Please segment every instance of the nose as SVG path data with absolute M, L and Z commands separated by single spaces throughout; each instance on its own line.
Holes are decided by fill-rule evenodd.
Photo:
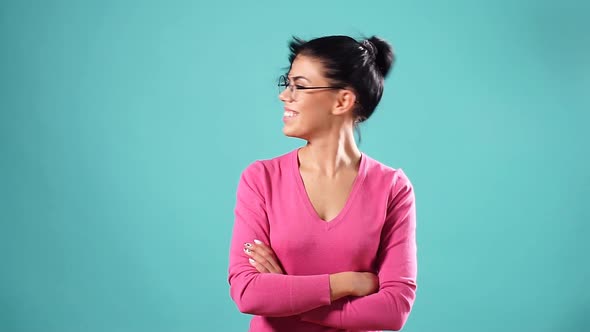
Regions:
M 284 89 L 283 91 L 279 93 L 278 98 L 283 102 L 291 101 L 289 100 L 291 99 L 287 97 L 288 91 L 290 89 Z
M 285 89 L 279 93 L 279 100 L 283 102 L 292 101 L 293 101 L 292 94 L 288 92 L 291 90 L 287 88 L 288 89 Z

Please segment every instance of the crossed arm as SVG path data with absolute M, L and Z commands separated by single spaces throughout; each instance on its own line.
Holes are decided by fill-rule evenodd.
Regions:
M 299 316 L 302 320 L 336 328 L 365 330 L 370 329 L 400 330 L 408 318 L 415 298 L 417 269 L 415 232 L 416 226 L 415 200 L 412 186 L 401 170 L 394 186 L 385 224 L 381 235 L 378 262 L 379 270 L 377 275 L 352 271 L 342 273 L 302 276 L 285 275 L 276 256 L 269 246 L 269 229 L 264 206 L 264 199 L 247 169 L 242 175 L 238 188 L 235 223 L 231 246 L 229 275 L 230 293 L 241 312 L 265 316 Z

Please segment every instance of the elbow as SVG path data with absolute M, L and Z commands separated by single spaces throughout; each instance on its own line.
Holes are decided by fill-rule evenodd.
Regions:
M 245 314 L 262 316 L 271 317 L 276 317 L 287 316 L 291 314 L 277 312 L 277 311 L 260 301 L 253 300 L 249 300 L 242 298 L 239 299 L 234 299 L 236 306 L 241 313 Z
M 247 290 L 243 287 L 235 287 L 231 286 L 230 293 L 231 297 L 235 304 L 237 308 L 241 313 L 253 315 L 262 315 L 264 316 L 269 314 L 268 309 L 264 304 L 264 301 L 261 301 L 259 297 L 253 297 L 251 293 L 249 296 Z
M 240 300 L 234 300 L 235 303 L 239 311 L 244 314 L 256 315 L 257 313 L 254 307 L 246 301 Z
M 389 329 L 395 331 L 399 331 L 403 328 L 407 321 L 410 315 L 413 305 L 415 297 L 415 290 L 408 290 L 407 294 L 397 294 L 397 296 L 391 296 L 392 301 L 387 314 L 384 322 L 386 326 L 381 327 L 384 329 Z
M 257 310 L 256 306 L 253 302 L 248 300 L 244 293 L 244 289 L 239 289 L 236 287 L 231 287 L 230 292 L 231 297 L 235 304 L 238 310 L 242 313 L 246 314 L 257 315 Z
M 404 326 L 407 320 L 408 315 L 404 317 L 398 317 L 391 322 L 390 321 L 390 325 L 386 328 L 393 330 L 391 331 L 401 331 Z
M 386 317 L 382 320 L 382 325 L 377 328 L 388 330 L 397 331 L 401 331 L 407 321 L 410 313 L 410 309 L 406 311 L 399 311 L 391 312 L 387 313 Z
M 228 280 L 230 288 L 229 290 L 230 296 L 237 308 L 241 313 L 248 314 L 255 314 L 253 308 L 252 301 L 248 301 L 246 289 L 251 280 L 250 278 L 244 278 L 244 276 L 237 274 L 231 274 L 231 272 Z

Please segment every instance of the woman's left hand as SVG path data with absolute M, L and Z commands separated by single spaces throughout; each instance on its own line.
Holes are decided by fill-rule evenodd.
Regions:
M 249 258 L 249 263 L 253 266 L 261 273 L 271 273 L 284 274 L 284 273 L 273 250 L 262 242 L 258 240 L 254 240 L 253 243 L 244 243 L 244 251 Z

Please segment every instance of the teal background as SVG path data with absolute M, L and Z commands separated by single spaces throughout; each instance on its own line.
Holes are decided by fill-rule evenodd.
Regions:
M 287 63 L 287 42 L 292 35 L 308 38 L 331 34 L 379 35 L 392 43 L 398 57 L 375 115 L 362 126 L 361 150 L 388 165 L 403 168 L 414 184 L 417 194 L 419 266 L 418 297 L 404 331 L 590 331 L 589 238 L 590 158 L 590 71 L 589 2 L 580 1 L 354 1 L 1 1 L 0 10 L 0 332 L 127 331 L 245 331 L 250 317 L 239 313 L 230 298 L 227 280 L 227 253 L 231 233 L 236 186 L 240 172 L 253 160 L 277 156 L 305 143 L 282 136 L 282 112 L 275 80 Z

